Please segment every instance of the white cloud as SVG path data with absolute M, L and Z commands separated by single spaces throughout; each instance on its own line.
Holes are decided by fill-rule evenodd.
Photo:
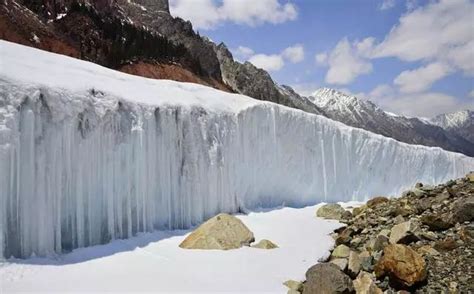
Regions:
M 394 7 L 396 3 L 395 0 L 383 0 L 379 8 L 381 10 L 388 10 Z
M 432 117 L 439 114 L 458 111 L 464 109 L 474 109 L 474 101 L 467 101 L 442 93 L 433 92 L 411 93 L 402 93 L 390 85 L 386 84 L 381 84 L 368 93 L 359 93 L 354 96 L 370 100 L 374 102 L 383 109 L 390 112 L 411 117 Z
M 291 87 L 299 94 L 303 96 L 311 96 L 317 89 L 321 88 L 321 85 L 314 83 L 295 83 L 297 84 L 292 84 Z
M 303 61 L 304 59 L 304 48 L 301 44 L 297 44 L 295 45 L 287 48 L 282 52 L 282 56 L 288 60 L 293 63 L 297 63 Z
M 473 35 L 472 30 L 473 26 L 474 2 L 467 0 L 441 0 L 416 9 L 402 16 L 399 21 L 398 25 L 394 27 L 386 37 L 384 41 L 375 48 L 374 57 L 396 57 L 405 61 L 429 61 L 448 62 L 462 70 L 467 74 L 472 74 L 474 71 L 473 50 L 474 44 L 472 43 Z
M 474 98 L 474 90 L 471 90 L 468 95 L 469 97 Z
M 281 69 L 284 65 L 284 61 L 281 55 L 273 54 L 274 55 L 257 54 L 253 56 L 248 60 L 250 62 L 257 67 L 263 69 L 267 71 L 277 71 Z
M 351 83 L 354 79 L 360 75 L 369 73 L 372 71 L 372 67 L 371 63 L 361 57 L 360 53 L 357 48 L 360 43 L 350 44 L 347 38 L 343 38 L 329 54 L 327 61 L 329 68 L 325 78 L 325 82 L 332 84 L 340 84 L 342 85 Z
M 212 0 L 170 0 L 170 8 L 172 15 L 178 16 L 191 21 L 196 29 L 211 29 L 224 22 L 230 22 L 252 26 L 256 26 L 265 23 L 277 24 L 296 19 L 298 14 L 295 4 L 289 3 L 280 4 L 280 0 L 223 0 L 218 3 Z
M 251 48 L 243 46 L 239 46 L 238 48 L 232 50 L 235 59 L 236 58 L 238 60 L 246 60 L 256 53 Z
M 300 44 L 295 44 L 295 45 L 285 48 L 281 53 L 277 54 L 255 54 L 251 53 L 251 56 L 247 56 L 246 59 L 257 67 L 261 68 L 268 71 L 277 71 L 284 67 L 286 61 L 293 63 L 297 63 L 304 60 L 304 47 Z M 253 52 L 253 50 L 249 48 L 245 47 L 239 47 L 241 50 L 236 51 L 244 51 L 247 53 Z
M 321 52 L 323 53 L 319 53 L 315 55 L 315 60 L 318 65 L 325 65 L 327 64 L 328 54 L 325 52 Z
M 447 65 L 438 62 L 422 67 L 418 68 L 414 70 L 410 70 L 404 71 L 397 76 L 394 81 L 395 85 L 399 86 L 401 93 L 412 93 L 424 91 L 430 88 L 433 83 L 441 79 L 450 74 L 451 70 Z
M 388 102 L 384 106 L 387 110 L 411 117 L 432 117 L 439 114 L 453 112 L 470 107 L 474 104 L 464 103 L 452 96 L 441 93 L 434 93 L 426 93 L 403 95 L 387 101 Z

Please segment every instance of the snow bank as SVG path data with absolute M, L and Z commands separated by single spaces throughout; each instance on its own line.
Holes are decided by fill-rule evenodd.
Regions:
M 434 183 L 461 176 L 474 168 L 474 159 L 439 149 L 404 144 L 363 130 L 352 128 L 319 116 L 198 85 L 142 78 L 117 72 L 89 63 L 6 42 L 0 41 L 0 219 L 0 256 L 28 257 L 32 254 L 42 255 L 107 242 L 119 238 L 127 238 L 139 232 L 190 227 L 220 212 L 235 212 L 240 210 L 280 205 L 303 206 L 325 201 L 363 200 L 375 195 L 395 195 L 418 181 Z

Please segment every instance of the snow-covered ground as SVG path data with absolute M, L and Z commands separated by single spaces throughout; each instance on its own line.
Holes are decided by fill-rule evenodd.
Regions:
M 281 248 L 266 250 L 246 247 L 241 249 L 225 251 L 189 250 L 179 248 L 178 244 L 184 239 L 188 231 L 170 231 L 147 233 L 125 240 L 116 240 L 109 244 L 74 250 L 72 253 L 52 258 L 34 258 L 23 260 L 10 260 L 0 268 L 1 290 L 7 293 L 21 291 L 50 292 L 77 292 L 90 291 L 135 292 L 139 291 L 164 292 L 226 292 L 285 293 L 287 289 L 281 284 L 288 279 L 304 280 L 304 272 L 320 258 L 328 255 L 328 251 L 333 245 L 333 240 L 328 234 L 341 225 L 339 222 L 314 217 L 317 205 L 300 209 L 282 208 L 268 211 L 256 212 L 237 216 L 253 231 L 257 241 L 263 238 L 274 241 Z

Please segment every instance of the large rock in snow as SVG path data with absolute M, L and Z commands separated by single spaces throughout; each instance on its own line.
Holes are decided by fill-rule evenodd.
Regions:
M 340 220 L 345 212 L 344 208 L 340 205 L 338 204 L 332 203 L 330 204 L 326 204 L 321 207 L 317 210 L 316 215 L 318 217 L 322 217 L 327 219 L 331 219 Z
M 205 222 L 189 235 L 179 246 L 179 247 L 187 249 L 218 249 L 222 250 L 235 249 L 245 246 L 249 246 L 255 239 L 253 233 L 247 228 L 243 222 L 234 216 L 222 213 Z

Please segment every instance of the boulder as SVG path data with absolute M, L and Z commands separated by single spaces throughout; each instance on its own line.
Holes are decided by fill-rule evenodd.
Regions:
M 339 220 L 341 219 L 345 212 L 344 208 L 341 205 L 332 203 L 333 204 L 326 204 L 319 208 L 316 213 L 316 216 L 328 219 L 332 219 Z
M 308 269 L 306 273 L 306 281 L 303 287 L 303 294 L 309 294 L 318 293 L 322 294 L 343 293 L 352 293 L 354 290 L 352 281 L 348 275 L 341 271 L 339 267 L 334 264 L 330 263 L 320 263 L 322 264 L 317 264 Z
M 373 262 L 374 260 L 370 253 L 368 251 L 364 251 L 360 253 L 359 256 L 361 263 L 361 268 L 365 271 L 369 272 L 373 270 Z
M 471 172 L 467 174 L 466 177 L 471 183 L 474 183 L 474 172 Z
M 457 201 L 454 206 L 454 209 L 452 217 L 453 221 L 456 222 L 462 223 L 466 221 L 472 221 L 474 218 L 474 195 L 472 195 L 468 197 L 468 198 Z
M 418 253 L 423 254 L 421 255 L 435 256 L 439 255 L 439 252 L 429 245 L 424 245 L 417 249 Z
M 435 249 L 439 251 L 449 251 L 453 250 L 458 247 L 458 245 L 454 239 L 450 237 L 447 238 L 436 242 L 435 241 L 434 248 Z
M 474 244 L 474 226 L 465 226 L 460 228 L 459 235 L 460 239 L 469 244 Z
M 283 284 L 291 290 L 298 291 L 296 292 L 301 292 L 303 288 L 303 283 L 299 281 L 292 280 L 288 280 L 283 283 Z
M 250 246 L 254 248 L 265 249 L 274 249 L 279 247 L 274 243 L 269 240 L 265 239 L 261 239 L 257 244 Z
M 382 294 L 383 292 L 375 283 L 374 279 L 372 275 L 366 272 L 361 272 L 353 282 L 354 288 L 356 292 L 356 294 Z
M 417 253 L 408 246 L 400 244 L 390 244 L 384 248 L 383 255 L 381 259 L 377 263 L 374 270 L 378 279 L 388 274 L 391 284 L 403 287 L 410 287 L 425 280 L 427 275 L 427 270 L 425 261 L 422 256 Z
M 421 217 L 421 221 L 423 224 L 428 226 L 430 230 L 435 231 L 442 231 L 447 229 L 451 227 L 453 225 L 448 221 L 449 217 L 446 215 L 427 214 Z
M 366 205 L 370 208 L 374 208 L 379 205 L 382 204 L 389 202 L 389 199 L 385 197 L 381 196 L 377 197 L 375 197 L 367 201 Z
M 415 219 L 411 219 L 411 220 L 398 224 L 392 227 L 389 240 L 391 244 L 395 244 L 399 243 L 406 244 L 416 241 L 419 239 L 416 234 L 420 230 L 420 226 L 419 222 Z
M 352 213 L 355 217 L 356 216 L 360 214 L 365 211 L 367 207 L 366 205 L 363 205 L 359 207 L 355 207 L 352 211 Z
M 337 258 L 346 258 L 348 257 L 350 252 L 350 248 L 348 246 L 341 244 L 342 245 L 338 245 L 333 251 L 331 255 L 332 257 Z
M 348 260 L 345 258 L 334 258 L 336 259 L 331 259 L 329 262 L 334 264 L 338 266 L 342 271 L 346 271 L 344 270 L 346 269 L 348 264 Z
M 222 213 L 210 219 L 201 225 L 188 236 L 179 246 L 179 247 L 187 249 L 218 249 L 222 250 L 235 249 L 245 246 L 249 246 L 255 239 L 253 233 L 245 226 L 241 220 L 229 214 Z
M 356 277 L 359 273 L 361 268 L 361 260 L 358 253 L 353 251 L 351 251 L 349 255 L 348 262 L 347 270 L 348 274 L 352 277 Z
M 346 228 L 341 232 L 339 233 L 335 240 L 336 244 L 337 245 L 350 243 L 353 233 L 354 235 L 354 230 L 351 228 Z

